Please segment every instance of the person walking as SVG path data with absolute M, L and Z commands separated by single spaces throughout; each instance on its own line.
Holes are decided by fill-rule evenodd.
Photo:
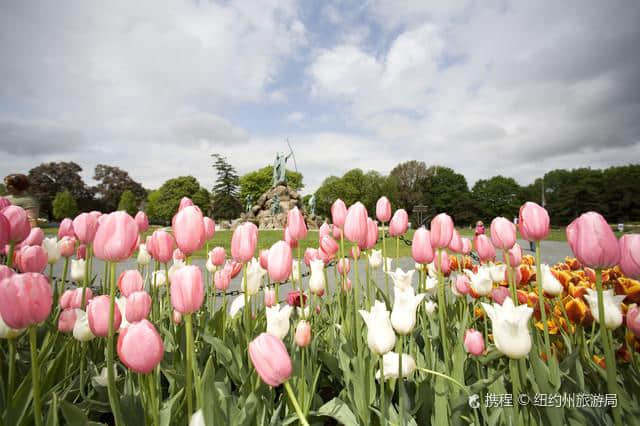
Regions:
M 25 210 L 29 218 L 30 223 L 33 228 L 38 226 L 37 222 L 39 214 L 39 202 L 27 191 L 30 185 L 28 177 L 23 174 L 10 174 L 4 178 L 4 182 L 6 189 L 9 194 L 6 198 L 14 205 L 21 207 Z

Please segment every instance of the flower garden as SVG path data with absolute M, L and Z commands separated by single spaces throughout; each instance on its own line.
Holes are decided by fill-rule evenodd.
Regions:
M 411 250 L 413 269 L 399 268 L 398 241 L 408 232 L 408 216 L 382 196 L 372 213 L 359 202 L 348 207 L 339 199 L 331 207 L 331 224 L 322 224 L 312 248 L 302 251 L 299 244 L 309 238 L 304 216 L 296 207 L 289 211 L 282 240 L 258 252 L 259 230 L 249 221 L 236 227 L 229 247 L 209 247 L 216 225 L 185 197 L 169 226 L 142 237 L 149 225 L 145 214 L 87 212 L 61 222 L 56 237 L 46 238 L 41 228 L 31 228 L 25 210 L 0 199 L 0 246 L 5 247 L 6 265 L 0 266 L 0 419 L 4 425 L 110 424 L 121 425 L 237 425 L 336 424 L 355 425 L 490 424 L 494 425 L 635 424 L 639 415 L 640 281 L 640 234 L 627 234 L 618 240 L 602 216 L 592 211 L 577 218 L 566 228 L 567 241 L 574 255 L 549 266 L 540 262 L 541 242 L 550 235 L 549 216 L 544 208 L 530 201 L 521 206 L 517 225 L 501 216 L 491 221 L 490 232 L 470 239 L 460 236 L 448 214 L 441 213 L 413 233 Z M 523 254 L 517 237 L 536 242 L 535 256 Z M 192 255 L 205 247 L 207 258 L 204 269 L 192 263 Z M 240 295 L 226 294 L 233 279 L 242 280 Z M 62 265 L 62 277 L 53 276 L 56 264 Z

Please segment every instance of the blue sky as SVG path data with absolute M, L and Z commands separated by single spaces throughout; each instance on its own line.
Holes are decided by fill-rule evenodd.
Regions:
M 470 183 L 501 173 L 526 184 L 552 168 L 603 167 L 640 160 L 640 64 L 636 46 L 640 45 L 640 5 L 634 1 L 606 2 L 599 1 L 531 2 L 453 0 L 448 2 L 400 1 L 208 1 L 188 2 L 143 0 L 94 3 L 80 1 L 50 2 L 44 1 L 4 2 L 0 10 L 0 167 L 5 173 L 27 171 L 41 162 L 71 160 L 81 165 L 89 182 L 96 163 L 119 165 L 150 189 L 169 178 L 191 173 L 209 188 L 214 182 L 210 153 L 223 153 L 241 174 L 272 162 L 276 151 L 286 151 L 289 137 L 308 191 L 315 190 L 328 175 L 340 175 L 354 167 L 387 173 L 399 162 L 416 159 L 451 167 L 466 175 Z

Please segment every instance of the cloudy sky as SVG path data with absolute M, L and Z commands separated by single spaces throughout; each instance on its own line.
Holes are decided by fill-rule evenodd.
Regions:
M 27 1 L 3 2 L 0 9 L 0 170 L 4 173 L 27 171 L 41 162 L 71 160 L 80 163 L 89 182 L 96 163 L 119 165 L 150 189 L 171 177 L 192 174 L 209 188 L 215 179 L 209 154 L 222 152 L 241 174 L 272 162 L 276 151 L 286 151 L 289 137 L 308 190 L 314 190 L 326 176 L 358 167 L 388 173 L 396 163 L 412 159 L 449 166 L 465 174 L 470 183 L 497 174 L 512 176 L 524 185 L 551 168 L 587 166 L 598 167 L 640 161 L 640 6 L 637 1 L 396 1 L 166 1 Z

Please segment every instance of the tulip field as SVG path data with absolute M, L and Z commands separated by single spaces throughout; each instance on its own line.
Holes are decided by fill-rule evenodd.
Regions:
M 566 241 L 574 255 L 548 264 L 541 262 L 541 243 L 551 234 L 547 210 L 531 201 L 521 206 L 517 223 L 498 216 L 486 231 L 469 238 L 462 236 L 446 212 L 433 217 L 428 228 L 409 230 L 407 213 L 382 197 L 372 213 L 359 202 L 348 207 L 339 199 L 332 204 L 330 222 L 309 233 L 301 210 L 291 209 L 280 239 L 259 250 L 261 232 L 249 221 L 234 229 L 229 245 L 216 245 L 214 221 L 184 197 L 170 227 L 150 231 L 145 212 L 84 213 L 61 222 L 57 235 L 48 236 L 39 228 L 32 228 L 25 211 L 0 197 L 0 247 L 5 248 L 0 278 L 0 425 L 352 425 L 634 425 L 640 417 L 640 248 L 640 234 L 617 236 L 602 216 L 594 211 L 579 216 L 566 229 Z M 535 241 L 535 254 L 524 254 L 516 239 Z M 401 252 L 411 256 L 410 264 L 400 254 L 400 237 L 412 240 Z M 206 252 L 206 264 L 201 268 L 193 258 Z M 241 282 L 240 291 L 230 291 L 233 280 Z

